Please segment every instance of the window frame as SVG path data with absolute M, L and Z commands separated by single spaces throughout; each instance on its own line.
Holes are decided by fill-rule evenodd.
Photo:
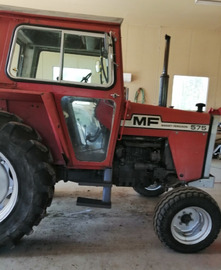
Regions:
M 80 30 L 74 30 L 58 28 L 22 24 L 18 26 L 15 30 L 10 49 L 6 70 L 7 74 L 12 80 L 16 81 L 41 83 L 63 85 L 69 85 L 79 87 L 90 88 L 95 89 L 93 88 L 98 88 L 106 90 L 110 89 L 114 85 L 115 81 L 115 72 L 114 68 L 115 68 L 113 56 L 114 56 L 114 52 L 113 39 L 111 33 L 103 32 L 91 32 Z M 46 31 L 59 32 L 61 33 L 61 42 L 59 54 L 60 62 L 59 61 L 60 74 L 58 80 L 56 81 L 52 79 L 45 79 L 33 78 L 29 77 L 15 76 L 11 73 L 13 60 L 14 51 L 17 44 L 21 45 L 17 42 L 18 31 L 23 28 L 26 29 L 34 29 Z M 104 84 L 100 83 L 90 83 L 70 81 L 62 79 L 62 74 L 64 66 L 64 38 L 65 34 L 71 34 L 75 35 L 88 37 L 103 38 L 106 42 L 108 49 L 108 75 L 109 79 L 108 83 Z

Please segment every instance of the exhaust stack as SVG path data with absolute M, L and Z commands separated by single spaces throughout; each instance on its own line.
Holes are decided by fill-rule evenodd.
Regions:
M 159 98 L 159 106 L 166 107 L 167 103 L 168 84 L 169 83 L 168 66 L 169 55 L 170 39 L 171 38 L 169 35 L 165 35 L 166 44 L 165 48 L 164 59 L 163 71 L 160 77 L 160 81 Z

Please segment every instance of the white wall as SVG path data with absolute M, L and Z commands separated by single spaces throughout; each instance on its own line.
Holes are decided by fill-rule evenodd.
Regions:
M 172 85 L 174 75 L 204 76 L 209 77 L 209 87 L 207 109 L 211 107 L 221 107 L 221 31 L 217 30 L 189 29 L 172 27 L 168 28 L 162 27 L 151 27 L 144 25 L 143 26 L 137 25 L 123 24 L 122 29 L 122 36 L 124 64 L 124 71 L 132 73 L 133 77 L 131 83 L 125 84 L 130 90 L 129 98 L 133 101 L 135 92 L 139 87 L 143 87 L 145 91 L 147 103 L 158 104 L 159 84 L 159 78 L 162 72 L 165 46 L 165 34 L 171 35 L 169 63 L 168 71 L 170 76 L 168 98 L 168 105 L 171 105 Z

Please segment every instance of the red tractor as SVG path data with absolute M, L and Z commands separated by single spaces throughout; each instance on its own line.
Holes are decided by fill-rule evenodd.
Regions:
M 123 82 L 123 76 L 120 27 L 122 19 L 61 14 L 57 15 L 41 14 L 36 11 L 14 11 L 1 7 L 0 16 L 0 55 L 0 235 L 0 246 L 12 246 L 23 236 L 30 233 L 33 227 L 40 222 L 52 200 L 55 183 L 60 180 L 77 182 L 81 185 L 103 186 L 103 198 L 99 200 L 78 197 L 77 204 L 81 205 L 111 208 L 111 185 L 130 187 L 142 195 L 149 197 L 163 195 L 156 208 L 154 219 L 154 228 L 161 241 L 172 249 L 181 252 L 196 252 L 207 247 L 216 239 L 221 227 L 221 211 L 212 197 L 196 187 L 213 187 L 214 177 L 209 174 L 216 131 L 219 120 L 215 114 L 177 110 L 165 106 L 165 89 L 161 94 L 160 106 L 147 105 L 134 103 L 127 100 Z M 163 80 L 162 89 L 167 85 Z

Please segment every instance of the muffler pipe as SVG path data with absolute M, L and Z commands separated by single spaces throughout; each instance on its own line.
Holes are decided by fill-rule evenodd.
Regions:
M 163 71 L 160 77 L 160 81 L 159 98 L 159 106 L 166 107 L 167 105 L 167 100 L 168 86 L 169 82 L 168 67 L 169 54 L 170 42 L 170 38 L 172 38 L 168 35 L 165 35 L 166 44 L 165 48 L 164 59 Z

